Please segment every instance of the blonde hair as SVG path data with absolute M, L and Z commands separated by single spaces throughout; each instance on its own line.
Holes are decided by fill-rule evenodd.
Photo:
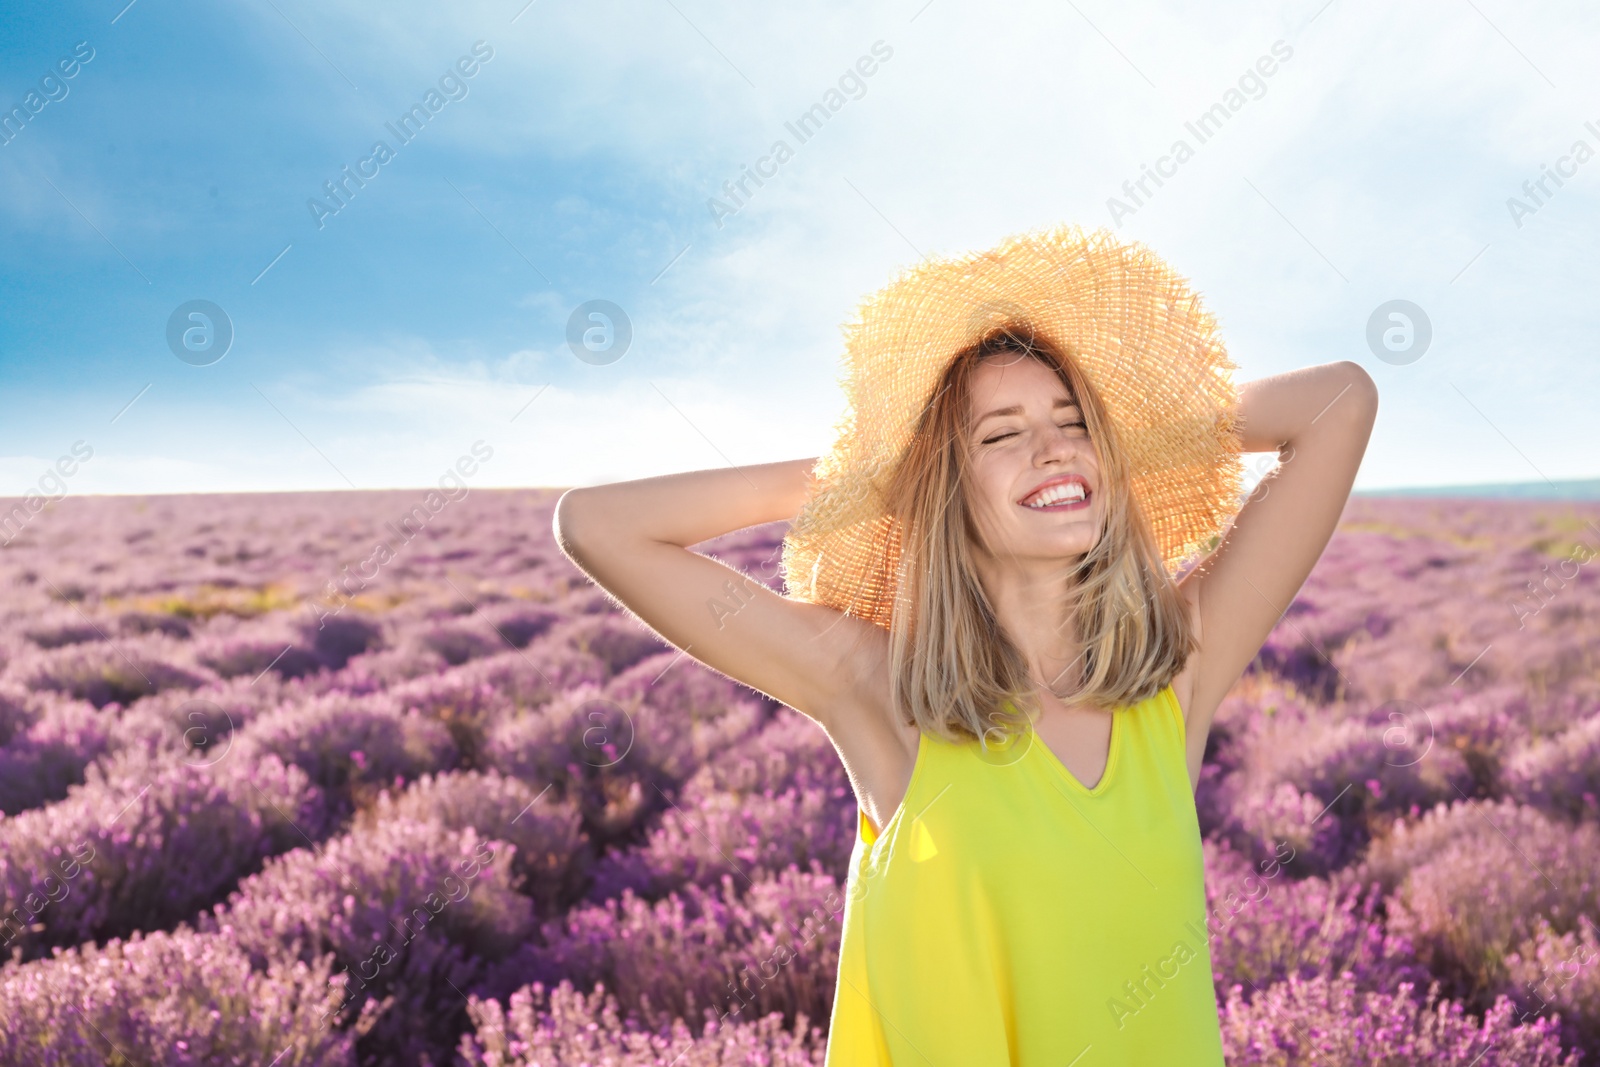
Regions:
M 1036 707 L 1034 684 L 1022 654 L 1000 625 L 974 564 L 974 537 L 966 481 L 971 455 L 969 427 L 972 373 L 986 357 L 1008 353 L 1033 358 L 1055 371 L 1079 406 L 1099 462 L 1103 528 L 1094 545 L 1078 560 L 1067 595 L 1070 616 L 1081 648 L 1076 684 L 1051 690 L 1065 702 L 1109 709 L 1134 704 L 1158 692 L 1181 670 L 1196 645 L 1190 619 L 1175 585 L 1166 571 L 1147 520 L 1131 490 L 1131 473 L 1104 405 L 1073 359 L 1023 325 L 1012 323 L 995 328 L 952 358 L 894 471 L 885 495 L 887 510 L 898 520 L 901 536 L 890 635 L 890 698 L 918 727 L 951 741 L 966 737 L 995 742 L 1027 729 L 1027 711 Z

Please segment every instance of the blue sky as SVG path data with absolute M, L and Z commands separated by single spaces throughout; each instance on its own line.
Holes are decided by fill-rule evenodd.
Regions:
M 1007 234 L 1068 221 L 1111 227 L 1158 250 L 1205 295 L 1245 379 L 1338 359 L 1359 360 L 1379 382 L 1383 407 L 1357 488 L 1600 476 L 1591 410 L 1600 385 L 1595 356 L 1600 109 L 1600 14 L 1572 3 L 1531 10 L 1488 0 L 1379 8 L 1336 1 L 1270 5 L 981 4 L 941 0 L 782 9 L 691 0 L 566 4 L 545 0 L 437 5 L 248 0 L 226 6 L 144 0 L 91 4 L 9 1 L 0 19 L 0 112 L 22 109 L 0 139 L 0 494 L 20 494 L 80 441 L 93 451 L 69 479 L 73 493 L 369 488 L 431 484 L 478 440 L 494 448 L 477 485 L 568 485 L 818 454 L 838 414 L 839 327 L 859 299 L 921 256 L 987 248 Z M 1409 363 L 1377 358 L 1366 337 L 1374 310 L 1395 299 L 1421 307 L 1433 331 L 1429 349 Z M 622 307 L 633 333 L 623 356 L 579 359 L 566 340 L 574 310 L 595 299 Z M 177 357 L 167 338 L 174 312 L 197 299 L 220 307 L 234 333 L 230 348 Z M 803 144 L 787 124 L 830 99 L 837 109 Z M 1136 204 L 1123 187 L 1158 165 L 1169 175 Z M 723 189 L 756 166 L 770 175 L 735 202 Z M 1217 104 L 1228 113 L 1202 142 L 1190 128 Z M 415 104 L 427 119 L 404 140 L 391 129 Z M 1163 161 L 1180 138 L 1192 153 Z M 339 206 L 323 183 L 342 179 Z

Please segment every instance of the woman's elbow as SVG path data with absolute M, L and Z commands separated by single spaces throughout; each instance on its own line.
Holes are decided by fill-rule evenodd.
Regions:
M 1350 416 L 1370 426 L 1378 411 L 1379 397 L 1377 384 L 1368 371 L 1359 362 L 1344 360 L 1333 364 L 1344 384 L 1337 401 Z
M 1365 367 L 1357 362 L 1348 360 L 1340 362 L 1349 376 L 1353 387 L 1353 391 L 1357 392 L 1363 401 L 1376 408 L 1378 400 L 1378 389 L 1375 381 Z
M 587 491 L 583 488 L 574 488 L 566 490 L 557 501 L 552 516 L 552 531 L 556 544 L 569 559 L 581 566 L 580 547 L 589 536 L 593 525 L 592 501 L 587 498 Z

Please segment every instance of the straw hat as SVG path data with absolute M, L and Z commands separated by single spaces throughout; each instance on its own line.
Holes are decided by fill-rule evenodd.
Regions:
M 1103 400 L 1130 462 L 1133 493 L 1152 528 L 1163 562 L 1171 573 L 1223 531 L 1241 504 L 1243 466 L 1235 426 L 1237 397 L 1232 364 L 1213 319 L 1184 279 L 1145 245 L 1120 241 L 1110 230 L 1066 225 L 1007 238 L 992 250 L 920 263 L 865 300 L 845 328 L 846 346 L 839 379 L 848 407 L 835 426 L 836 442 L 812 470 L 812 492 L 784 540 L 782 566 L 789 597 L 838 609 L 887 628 L 891 622 L 900 525 L 883 512 L 882 492 L 952 356 L 1002 322 L 1020 322 L 1074 358 Z

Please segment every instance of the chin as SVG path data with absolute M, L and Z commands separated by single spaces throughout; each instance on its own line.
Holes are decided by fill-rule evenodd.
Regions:
M 1094 539 L 1078 537 L 1066 537 L 1062 538 L 1052 538 L 1041 543 L 1036 541 L 1034 555 L 1042 558 L 1067 560 L 1080 558 L 1089 552 L 1096 543 Z

